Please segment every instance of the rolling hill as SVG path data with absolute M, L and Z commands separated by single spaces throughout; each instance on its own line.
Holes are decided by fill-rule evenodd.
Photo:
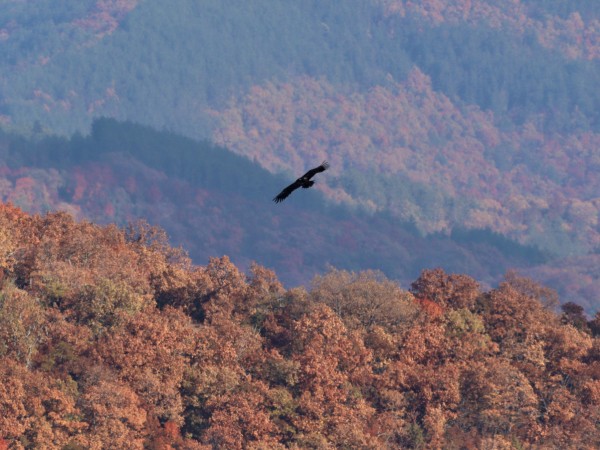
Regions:
M 332 269 L 314 278 L 311 288 L 284 289 L 274 272 L 256 264 L 245 274 L 226 257 L 212 259 L 204 266 L 193 265 L 182 250 L 170 246 L 162 230 L 140 224 L 127 230 L 76 220 L 64 211 L 32 216 L 13 206 L 0 203 L 0 448 L 97 449 L 112 447 L 135 450 L 176 448 L 192 450 L 262 448 L 516 448 L 528 446 L 594 448 L 600 444 L 597 424 L 600 419 L 600 313 L 588 321 L 578 305 L 564 304 L 562 313 L 553 310 L 557 296 L 550 289 L 510 272 L 495 289 L 486 289 L 466 275 L 426 269 L 405 290 L 378 271 L 351 272 Z

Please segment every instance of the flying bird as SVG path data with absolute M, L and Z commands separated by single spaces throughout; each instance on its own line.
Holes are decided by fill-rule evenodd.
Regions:
M 273 200 L 276 203 L 282 202 L 285 199 L 295 190 L 300 187 L 305 189 L 309 188 L 314 185 L 315 181 L 310 180 L 316 174 L 325 171 L 329 166 L 328 162 L 324 161 L 321 165 L 306 172 L 303 176 L 299 178 L 293 183 L 288 186 L 281 191 Z

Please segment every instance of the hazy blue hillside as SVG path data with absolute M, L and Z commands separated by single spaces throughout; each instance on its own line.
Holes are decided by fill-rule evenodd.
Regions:
M 153 0 L 141 3 L 126 16 L 115 32 L 86 46 L 66 45 L 59 40 L 64 34 L 61 26 L 49 27 L 50 40 L 38 44 L 39 34 L 30 32 L 22 41 L 10 35 L 4 45 L 8 59 L 2 69 L 8 81 L 1 96 L 4 100 L 3 112 L 18 125 L 30 124 L 35 117 L 55 131 L 84 130 L 94 115 L 109 115 L 174 129 L 198 136 L 199 132 L 207 133 L 204 109 L 253 84 L 269 79 L 301 73 L 317 76 L 324 75 L 341 82 L 371 83 L 383 80 L 388 71 L 400 77 L 409 65 L 397 43 L 387 38 L 384 29 L 374 29 L 375 37 L 367 37 L 376 8 L 363 0 L 351 0 L 342 4 L 269 0 L 250 2 L 235 1 L 229 2 L 178 0 L 168 3 Z M 54 12 L 48 7 L 34 16 L 21 13 L 33 29 L 53 20 Z M 14 74 L 8 72 L 22 65 L 21 47 L 27 48 L 30 60 L 50 53 L 51 59 L 43 64 L 31 64 Z M 49 97 L 30 98 L 37 88 Z
M 372 268 L 381 269 L 391 277 L 406 282 L 418 274 L 423 267 L 440 266 L 454 272 L 467 273 L 492 284 L 510 267 L 527 267 L 544 261 L 541 252 L 520 245 L 488 231 L 457 231 L 452 236 L 434 235 L 423 238 L 411 224 L 402 224 L 384 215 L 367 215 L 358 211 L 330 204 L 315 190 L 298 192 L 278 206 L 270 200 L 291 179 L 272 175 L 257 164 L 213 145 L 131 124 L 120 124 L 110 120 L 95 122 L 90 136 L 76 136 L 71 139 L 44 138 L 35 142 L 4 134 L 0 140 L 3 158 L 7 163 L 0 179 L 4 201 L 9 200 L 29 211 L 46 211 L 59 207 L 102 222 L 114 221 L 121 225 L 142 218 L 164 227 L 176 244 L 183 244 L 197 263 L 205 263 L 211 256 L 227 254 L 244 267 L 254 260 L 277 269 L 282 280 L 289 284 L 307 283 L 315 274 L 331 265 L 352 270 Z M 317 183 L 328 178 L 326 172 Z
M 107 10 L 106 21 L 116 29 L 104 32 L 91 2 L 68 1 L 56 9 L 53 2 L 13 3 L 0 18 L 6 31 L 2 46 L 0 113 L 17 126 L 26 126 L 37 120 L 54 131 L 86 130 L 94 116 L 105 115 L 165 127 L 194 136 L 207 135 L 210 123 L 205 113 L 206 106 L 213 107 L 263 81 L 305 75 L 360 89 L 384 83 L 388 77 L 402 81 L 413 64 L 431 76 L 435 87 L 451 97 L 521 120 L 531 114 L 552 112 L 547 119 L 553 127 L 562 126 L 574 111 L 586 117 L 588 126 L 599 129 L 598 62 L 570 59 L 560 55 L 556 50 L 542 48 L 535 39 L 488 26 L 486 22 L 457 26 L 452 23 L 430 26 L 419 15 L 388 16 L 376 1 L 349 0 L 344 3 L 288 0 L 232 1 L 228 2 L 179 0 L 167 3 L 151 0 L 139 3 L 133 1 L 126 11 Z M 556 1 L 544 13 L 567 13 Z M 599 8 L 585 7 L 592 14 Z

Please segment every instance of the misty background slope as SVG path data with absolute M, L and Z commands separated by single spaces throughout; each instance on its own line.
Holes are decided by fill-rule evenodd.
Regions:
M 31 211 L 66 208 L 84 217 L 122 223 L 140 216 L 165 226 L 176 243 L 184 243 L 198 263 L 215 254 L 227 253 L 244 266 L 253 259 L 275 268 L 286 283 L 304 282 L 327 263 L 350 269 L 377 268 L 400 280 L 413 279 L 419 269 L 432 265 L 469 273 L 491 284 L 507 267 L 518 267 L 559 290 L 564 300 L 575 300 L 597 310 L 600 270 L 600 179 L 599 6 L 587 1 L 442 1 L 420 2 L 351 0 L 343 3 L 307 1 L 206 2 L 68 1 L 59 5 L 48 1 L 4 3 L 0 18 L 0 122 L 3 128 L 1 197 Z M 333 166 L 317 183 L 324 200 L 312 192 L 272 210 L 269 200 L 284 184 L 326 157 Z M 91 123 L 100 116 L 135 122 L 164 131 L 107 121 Z M 208 141 L 195 144 L 175 135 Z

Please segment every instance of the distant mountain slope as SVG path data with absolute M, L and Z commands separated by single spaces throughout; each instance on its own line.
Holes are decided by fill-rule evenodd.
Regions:
M 600 7 L 598 3 L 585 0 L 566 1 L 562 0 L 547 0 L 543 1 L 527 0 L 508 1 L 486 0 L 445 0 L 425 2 L 419 2 L 403 0 L 375 0 L 383 5 L 387 14 L 405 17 L 413 15 L 420 17 L 435 25 L 446 23 L 455 24 L 464 23 L 487 26 L 496 29 L 502 28 L 522 36 L 534 36 L 543 47 L 558 49 L 570 58 L 596 59 L 600 58 Z
M 333 84 L 349 85 L 362 90 L 385 83 L 387 75 L 401 82 L 415 64 L 432 78 L 434 87 L 452 98 L 476 104 L 522 122 L 530 113 L 549 115 L 552 128 L 565 126 L 575 113 L 583 115 L 592 127 L 599 128 L 599 95 L 596 87 L 598 63 L 593 61 L 598 46 L 598 7 L 579 2 L 565 10 L 556 1 L 544 8 L 532 2 L 448 0 L 428 3 L 396 1 L 348 0 L 341 5 L 328 2 L 275 0 L 217 2 L 212 1 L 175 0 L 166 4 L 157 0 L 138 2 L 133 0 L 66 2 L 56 9 L 51 1 L 35 2 L 12 2 L 0 17 L 0 33 L 4 57 L 0 61 L 0 119 L 15 127 L 28 127 L 36 120 L 56 132 L 85 131 L 95 116 L 111 116 L 171 129 L 194 137 L 207 136 L 211 123 L 204 110 L 221 104 L 252 85 L 299 76 L 323 77 Z M 562 19 L 565 12 L 576 14 L 578 6 L 582 12 L 575 18 Z
M 8 0 L 3 3 L 3 8 L 0 14 L 0 42 L 2 42 L 5 59 L 0 64 L 4 68 L 11 68 L 21 74 L 36 66 L 45 66 L 61 54 L 71 51 L 80 52 L 94 44 L 114 31 L 129 12 L 135 8 L 140 0 L 69 0 L 58 3 L 51 0 L 22 1 Z
M 386 211 L 405 221 L 413 221 L 422 232 L 449 231 L 455 227 L 487 228 L 562 255 L 584 253 L 600 245 L 598 218 L 600 210 L 600 134 L 587 131 L 579 131 L 568 134 L 543 134 L 534 120 L 506 131 L 501 128 L 495 115 L 473 106 L 458 106 L 442 94 L 433 90 L 429 78 L 415 68 L 404 83 L 389 82 L 387 87 L 377 87 L 364 94 L 352 92 L 342 94 L 325 81 L 305 78 L 253 88 L 245 98 L 214 114 L 219 120 L 215 135 L 217 141 L 240 154 L 256 159 L 272 171 L 288 171 L 316 160 L 329 159 L 334 163 L 330 172 L 338 177 L 327 181 L 326 195 L 336 201 L 360 205 L 369 210 Z
M 0 172 L 2 201 L 11 201 L 29 211 L 67 210 L 80 217 L 102 222 L 113 221 L 123 225 L 140 217 L 164 227 L 176 244 L 184 244 L 196 261 L 203 262 L 212 256 L 226 254 L 246 268 L 252 259 L 277 269 L 287 284 L 304 283 L 329 264 L 352 270 L 374 268 L 382 270 L 391 277 L 405 281 L 418 274 L 423 267 L 441 266 L 451 271 L 470 273 L 491 284 L 510 267 L 529 267 L 542 261 L 544 255 L 532 248 L 524 247 L 488 231 L 479 234 L 467 231 L 450 236 L 432 235 L 424 239 L 413 226 L 383 214 L 370 214 L 329 204 L 315 189 L 298 193 L 279 206 L 270 200 L 291 178 L 272 175 L 258 165 L 225 149 L 132 124 L 120 124 L 111 120 L 102 120 L 95 123 L 90 137 L 75 136 L 71 139 L 47 138 L 36 142 L 6 135 L 0 141 L 0 148 L 8 164 Z M 324 178 L 316 185 L 328 183 Z

